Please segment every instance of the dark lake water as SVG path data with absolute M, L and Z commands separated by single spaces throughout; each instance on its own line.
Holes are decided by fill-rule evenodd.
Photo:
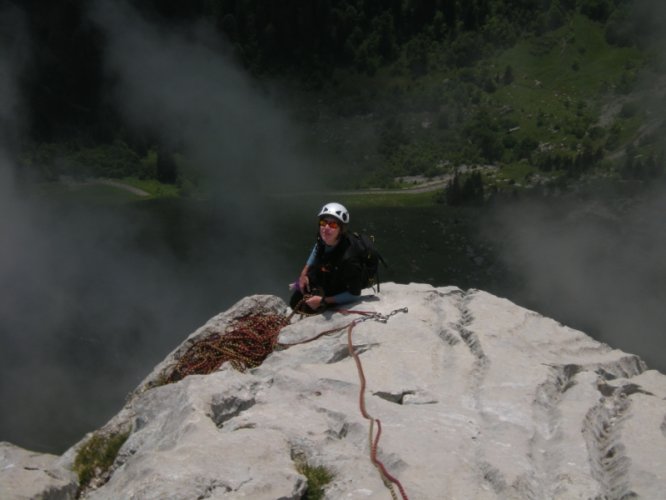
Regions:
M 64 204 L 35 213 L 30 228 L 18 236 L 22 252 L 16 252 L 12 293 L 0 310 L 0 395 L 4 407 L 0 419 L 0 439 L 34 450 L 60 453 L 116 413 L 131 390 L 194 329 L 247 294 L 268 293 L 288 298 L 287 284 L 298 274 L 313 242 L 317 209 L 329 199 L 267 200 L 259 204 L 165 201 L 92 207 Z M 345 199 L 352 214 L 352 227 L 373 234 L 390 268 L 382 271 L 382 281 L 415 282 L 483 289 L 516 302 L 582 330 L 621 349 L 641 355 L 653 367 L 665 370 L 660 330 L 664 319 L 662 309 L 666 268 L 661 252 L 649 250 L 666 241 L 661 220 L 661 196 L 628 208 L 619 216 L 602 203 L 583 198 L 575 206 L 547 203 L 451 209 L 443 206 L 362 208 L 353 198 Z

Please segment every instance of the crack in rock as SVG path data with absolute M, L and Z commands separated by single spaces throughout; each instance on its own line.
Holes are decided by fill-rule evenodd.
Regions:
M 203 493 L 197 497 L 197 500 L 203 500 L 216 497 L 219 493 L 219 489 L 224 493 L 228 493 L 232 491 L 232 490 L 229 486 L 224 484 L 219 481 L 213 481 L 208 485 L 206 486 Z
M 621 440 L 622 423 L 628 418 L 631 405 L 631 400 L 622 392 L 622 388 L 618 388 L 610 397 L 602 397 L 599 403 L 590 409 L 586 415 L 583 425 L 583 433 L 588 451 L 592 475 L 601 487 L 601 498 L 618 499 L 634 498 L 635 493 L 630 490 L 629 471 L 631 460 L 626 454 L 624 445 Z
M 426 300 L 432 303 L 433 311 L 437 317 L 446 317 L 445 309 L 441 302 L 450 300 L 451 296 L 455 297 L 459 301 L 463 299 L 465 295 L 462 290 L 454 290 L 446 293 L 439 291 L 432 292 Z M 437 335 L 446 343 L 451 346 L 454 346 L 460 343 L 460 337 L 458 336 L 447 327 L 432 325 L 434 329 L 437 328 Z M 456 327 L 454 324 L 454 330 Z
M 332 353 L 328 360 L 325 361 L 326 364 L 331 364 L 339 362 L 350 357 L 351 357 L 348 346 L 346 344 L 335 347 L 336 348 Z M 354 349 L 357 354 L 361 354 L 372 349 L 373 348 L 379 345 L 376 343 L 372 343 L 368 344 L 364 344 L 354 345 Z
M 490 361 L 483 349 L 479 338 L 476 333 L 468 328 L 474 320 L 474 316 L 467 306 L 473 298 L 473 294 L 468 291 L 462 294 L 456 304 L 460 315 L 459 321 L 453 327 L 463 340 L 474 357 L 473 365 L 468 377 L 468 392 L 474 407 L 479 413 L 482 419 L 486 418 L 483 410 L 482 393 L 482 387 L 490 366 Z M 474 440 L 473 451 L 474 462 L 484 482 L 488 483 L 496 494 L 501 494 L 507 489 L 507 484 L 502 472 L 486 460 L 483 444 L 478 440 Z
M 210 406 L 211 413 L 210 417 L 218 428 L 222 428 L 225 422 L 235 417 L 254 406 L 256 403 L 255 399 L 251 397 L 247 399 L 233 395 L 228 397 L 222 396 L 215 396 Z
M 445 342 L 450 346 L 454 346 L 460 343 L 460 338 L 455 335 L 455 334 L 444 328 L 443 328 L 438 331 L 438 336 Z
M 405 391 L 401 391 L 396 393 L 381 391 L 373 392 L 373 396 L 374 395 L 383 399 L 387 401 L 401 405 L 404 404 L 404 400 L 405 396 L 410 395 L 414 395 L 416 392 L 412 390 L 407 390 Z
M 551 367 L 547 379 L 537 387 L 533 408 L 535 415 L 535 421 L 544 424 L 539 431 L 542 437 L 547 440 L 552 439 L 558 431 L 559 421 L 561 416 L 558 408 L 563 394 L 575 385 L 575 375 L 581 371 L 581 366 L 573 364 L 557 366 Z
M 491 464 L 487 462 L 480 463 L 480 471 L 484 480 L 493 490 L 497 494 L 501 494 L 507 490 L 507 483 L 505 478 L 501 471 L 496 468 Z
M 561 449 L 562 437 L 561 423 L 562 417 L 559 407 L 563 396 L 569 389 L 575 385 L 575 377 L 581 370 L 581 366 L 574 364 L 551 366 L 546 380 L 537 387 L 532 405 L 533 419 L 536 425 L 534 435 L 530 438 L 528 456 L 533 470 L 517 482 L 516 488 L 524 491 L 528 498 L 553 498 L 561 480 L 558 472 L 563 454 Z
M 465 294 L 458 303 L 458 307 L 462 318 L 456 323 L 455 328 L 458 333 L 476 359 L 470 377 L 470 391 L 476 396 L 478 396 L 478 390 L 488 370 L 488 366 L 490 361 L 484 352 L 479 338 L 476 333 L 466 328 L 475 320 L 467 305 L 471 299 L 470 294 Z
M 616 361 L 611 363 L 599 365 L 596 367 L 595 372 L 600 376 L 606 380 L 613 380 L 619 378 L 631 378 L 640 374 L 647 370 L 647 367 L 644 361 L 639 357 L 635 355 L 627 355 Z
M 336 412 L 326 408 L 318 408 L 316 411 L 323 414 L 327 417 L 327 422 L 328 428 L 325 432 L 326 436 L 339 440 L 344 438 L 349 434 L 350 425 L 345 414 L 340 412 Z
M 325 361 L 326 364 L 331 364 L 336 363 L 350 357 L 349 350 L 347 346 L 340 345 L 335 348 L 331 354 L 328 360 Z
M 606 397 L 611 397 L 616 392 L 620 395 L 629 396 L 633 394 L 639 393 L 652 396 L 656 396 L 654 394 L 641 388 L 639 385 L 632 383 L 625 384 L 619 387 L 612 386 L 612 385 L 601 382 L 597 383 L 597 388 L 602 395 Z
M 485 363 L 487 361 L 487 357 L 483 351 L 481 344 L 477 335 L 472 331 L 468 330 L 460 325 L 459 330 L 460 335 L 468 346 L 470 350 L 475 356 L 480 365 Z
M 458 303 L 458 306 L 461 316 L 460 320 L 456 323 L 455 328 L 465 342 L 472 353 L 476 357 L 479 362 L 487 359 L 477 335 L 472 331 L 466 328 L 472 323 L 475 318 L 467 306 L 471 299 L 470 294 L 465 294 Z

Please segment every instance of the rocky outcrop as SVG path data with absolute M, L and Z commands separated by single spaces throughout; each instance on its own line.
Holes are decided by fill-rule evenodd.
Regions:
M 176 383 L 163 384 L 167 372 L 192 343 L 214 332 L 222 333 L 234 319 L 250 313 L 286 313 L 284 301 L 272 296 L 250 296 L 205 324 L 164 360 L 131 395 L 127 404 L 100 432 L 130 431 L 115 461 L 107 482 L 82 494 L 89 499 L 175 499 L 208 498 L 301 499 L 309 486 L 299 464 L 323 467 L 334 475 L 326 490 L 326 498 L 386 499 L 393 494 L 414 499 L 660 498 L 666 490 L 666 376 L 647 368 L 638 357 L 612 348 L 548 318 L 482 291 L 414 284 L 402 285 L 387 283 L 377 296 L 368 295 L 351 309 L 374 313 L 366 316 L 332 311 L 296 320 L 282 330 L 278 341 L 293 346 L 275 351 L 258 367 L 241 373 L 226 365 L 211 375 L 191 375 Z M 70 468 L 81 441 L 49 467 L 60 477 Z M 18 486 L 8 491 L 5 485 L 12 472 L 4 459 L 0 479 L 0 498 L 20 498 Z M 372 446 L 381 426 L 381 437 Z
M 50 454 L 37 453 L 26 450 L 6 442 L 0 442 L 0 498 L 16 500 L 22 499 L 29 500 L 48 500 L 70 499 L 75 497 L 77 490 L 77 482 L 74 474 L 65 467 L 58 465 L 58 457 Z

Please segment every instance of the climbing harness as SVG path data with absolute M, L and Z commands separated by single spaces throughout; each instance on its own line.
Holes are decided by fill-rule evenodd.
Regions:
M 296 312 L 297 307 L 287 316 L 276 314 L 252 314 L 236 319 L 222 335 L 215 333 L 193 343 L 178 360 L 166 378 L 167 383 L 176 382 L 189 375 L 196 374 L 208 374 L 217 370 L 227 360 L 235 369 L 242 371 L 260 365 L 270 353 L 277 349 L 286 349 L 293 346 L 312 342 L 322 337 L 346 330 L 348 350 L 355 363 L 360 381 L 359 400 L 360 411 L 363 417 L 370 422 L 369 431 L 369 449 L 371 462 L 378 470 L 383 482 L 390 492 L 393 499 L 398 500 L 395 490 L 396 486 L 403 500 L 408 500 L 407 494 L 399 480 L 389 473 L 382 461 L 377 457 L 378 445 L 382 431 L 381 421 L 368 413 L 365 403 L 366 380 L 361 361 L 353 345 L 352 336 L 353 329 L 359 324 L 369 320 L 385 323 L 394 315 L 408 312 L 408 307 L 403 307 L 384 314 L 378 312 L 349 309 L 336 309 L 340 314 L 360 316 L 341 326 L 321 332 L 310 338 L 292 343 L 278 343 L 277 340 L 282 329 L 291 323 L 292 318 Z M 301 316 L 318 314 L 311 314 L 299 312 Z

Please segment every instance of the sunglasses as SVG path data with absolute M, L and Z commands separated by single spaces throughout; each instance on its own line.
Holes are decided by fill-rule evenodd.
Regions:
M 332 220 L 320 219 L 319 221 L 319 225 L 320 227 L 324 227 L 328 225 L 331 229 L 336 229 L 340 227 L 340 224 L 336 221 Z

